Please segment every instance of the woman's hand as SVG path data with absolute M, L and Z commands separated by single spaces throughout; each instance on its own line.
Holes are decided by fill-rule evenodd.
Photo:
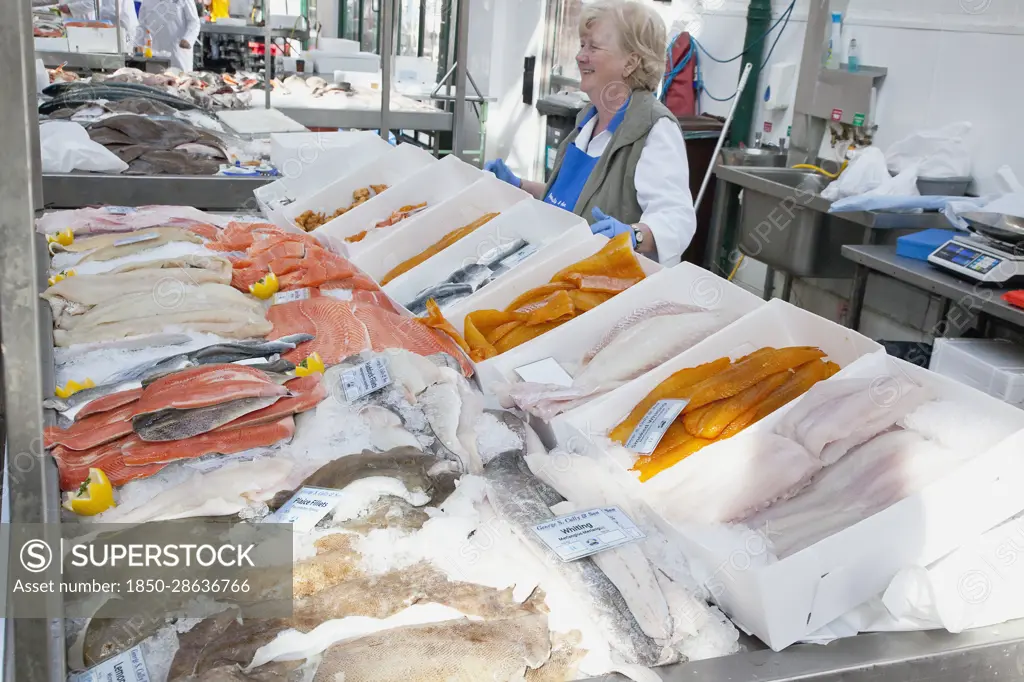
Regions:
M 590 226 L 593 234 L 599 234 L 611 239 L 625 232 L 629 232 L 634 249 L 637 245 L 633 227 L 605 214 L 600 208 L 596 207 L 592 209 L 592 215 L 596 222 Z
M 641 253 L 648 254 L 656 250 L 653 235 L 648 227 L 642 224 L 629 225 L 606 214 L 599 208 L 592 208 L 592 215 L 596 222 L 590 226 L 593 234 L 600 234 L 610 239 L 615 237 L 624 232 L 628 232 L 634 249 Z M 635 230 L 640 231 L 644 236 L 643 244 L 638 247 Z
M 508 167 L 502 159 L 495 159 L 485 163 L 484 170 L 491 172 L 500 180 L 505 182 L 517 188 L 522 187 L 522 182 Z

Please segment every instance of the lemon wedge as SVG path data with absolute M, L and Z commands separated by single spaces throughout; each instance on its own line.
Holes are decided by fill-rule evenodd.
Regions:
M 98 468 L 90 468 L 88 476 L 76 492 L 68 493 L 63 505 L 65 509 L 84 516 L 93 516 L 115 506 L 112 485 L 103 470 Z
M 47 235 L 46 239 L 48 244 L 55 243 L 65 246 L 71 245 L 74 241 L 74 235 L 71 229 L 68 228 L 64 230 L 51 235 Z
M 316 373 L 323 374 L 325 370 L 325 365 L 318 353 L 315 352 L 306 357 L 300 364 L 296 366 L 295 373 L 296 377 L 305 377 Z
M 68 382 L 65 386 L 57 386 L 55 390 L 55 395 L 60 398 L 65 399 L 81 390 L 96 387 L 92 379 L 88 378 L 84 382 L 80 383 L 73 380 Z
M 249 287 L 250 293 L 256 297 L 263 300 L 268 299 L 278 292 L 279 288 L 279 284 L 277 276 L 271 272 L 254 284 Z
M 63 270 L 48 279 L 48 284 L 52 286 L 61 281 L 69 277 L 75 276 L 77 272 L 73 269 L 69 269 L 71 270 L 63 271 Z

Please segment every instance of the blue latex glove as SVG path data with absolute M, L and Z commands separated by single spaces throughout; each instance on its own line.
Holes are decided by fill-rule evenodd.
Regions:
M 484 170 L 491 172 L 500 180 L 505 182 L 517 188 L 521 188 L 521 179 L 516 176 L 508 167 L 502 159 L 495 159 L 485 163 Z
M 633 227 L 605 214 L 599 207 L 592 208 L 592 215 L 596 222 L 591 225 L 592 234 L 599 234 L 611 239 L 625 232 L 629 233 L 633 247 L 636 248 L 637 244 L 635 234 Z

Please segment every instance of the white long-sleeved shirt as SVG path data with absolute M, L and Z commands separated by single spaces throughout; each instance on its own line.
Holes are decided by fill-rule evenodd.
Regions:
M 696 231 L 696 217 L 689 185 L 689 171 L 684 139 L 679 126 L 670 119 L 662 118 L 655 123 L 648 136 L 634 175 L 637 200 L 643 212 L 640 221 L 649 227 L 655 239 L 658 260 L 662 265 L 669 266 L 679 263 L 682 254 L 689 245 Z M 612 133 L 606 130 L 591 138 L 598 119 L 594 116 L 584 125 L 575 141 L 577 147 L 591 157 L 601 157 L 612 138 Z M 599 207 L 614 218 L 614 207 Z

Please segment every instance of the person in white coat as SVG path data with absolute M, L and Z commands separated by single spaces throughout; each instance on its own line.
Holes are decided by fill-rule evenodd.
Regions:
M 193 71 L 193 47 L 199 37 L 200 21 L 194 0 L 143 0 L 139 12 L 139 20 L 143 37 L 147 28 L 152 38 L 152 46 L 154 53 L 170 53 L 172 66 L 184 71 Z

